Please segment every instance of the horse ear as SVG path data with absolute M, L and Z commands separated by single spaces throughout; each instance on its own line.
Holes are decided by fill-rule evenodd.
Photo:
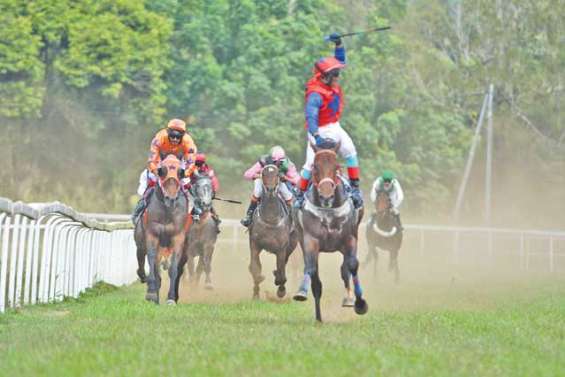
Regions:
M 319 149 L 318 149 L 314 143 L 310 142 L 309 143 L 311 148 L 313 149 L 314 153 L 317 153 Z
M 341 141 L 342 140 L 338 141 L 333 149 L 333 151 L 337 154 L 339 152 L 341 145 Z

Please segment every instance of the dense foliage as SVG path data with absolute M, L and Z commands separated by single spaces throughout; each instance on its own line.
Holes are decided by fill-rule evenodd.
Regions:
M 323 43 L 322 36 L 332 31 L 354 30 L 376 25 L 393 25 L 393 32 L 368 34 L 347 40 L 348 66 L 342 78 L 347 104 L 342 124 L 350 131 L 360 152 L 365 188 L 384 167 L 396 170 L 410 197 L 406 207 L 417 213 L 433 208 L 450 209 L 485 89 L 490 82 L 495 84 L 498 122 L 520 129 L 528 127 L 545 148 L 534 151 L 536 157 L 549 160 L 564 154 L 559 144 L 565 140 L 565 128 L 561 122 L 565 65 L 565 55 L 562 46 L 565 28 L 557 10 L 565 7 L 562 1 L 415 0 L 357 1 L 335 0 L 156 0 L 144 3 L 134 0 L 44 0 L 38 1 L 0 0 L 0 155 L 4 169 L 0 170 L 1 195 L 24 200 L 61 200 L 88 211 L 128 211 L 153 133 L 172 116 L 191 120 L 191 130 L 201 150 L 207 152 L 229 194 L 247 195 L 241 183 L 241 172 L 273 144 L 283 144 L 298 165 L 302 165 L 304 149 L 303 87 L 317 58 L 333 53 L 330 45 Z

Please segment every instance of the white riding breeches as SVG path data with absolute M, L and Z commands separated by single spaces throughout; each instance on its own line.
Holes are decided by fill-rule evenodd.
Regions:
M 340 148 L 338 152 L 341 157 L 345 159 L 356 156 L 357 152 L 354 144 L 351 138 L 344 129 L 340 126 L 339 122 L 338 122 L 319 127 L 318 132 L 321 137 L 331 139 L 340 144 Z M 308 139 L 306 155 L 306 162 L 302 168 L 310 172 L 314 161 L 315 153 L 310 144 L 315 144 L 315 138 L 308 132 Z
M 278 192 L 281 197 L 287 202 L 291 201 L 293 198 L 293 196 L 287 185 L 282 182 L 280 182 L 278 186 Z M 261 198 L 263 191 L 263 186 L 262 182 L 260 178 L 254 180 L 254 185 L 253 196 L 256 198 Z
M 143 196 L 148 186 L 150 181 L 156 182 L 157 178 L 154 174 L 145 169 L 140 175 L 139 179 L 139 183 L 137 191 L 138 195 Z

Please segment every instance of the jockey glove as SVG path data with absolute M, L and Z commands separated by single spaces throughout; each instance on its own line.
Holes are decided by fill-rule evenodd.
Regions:
M 341 34 L 334 32 L 328 36 L 329 41 L 333 42 L 334 43 L 338 46 L 342 44 Z

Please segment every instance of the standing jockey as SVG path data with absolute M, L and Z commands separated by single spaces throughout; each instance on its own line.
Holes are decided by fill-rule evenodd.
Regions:
M 212 188 L 212 198 L 214 198 L 216 193 L 219 189 L 219 181 L 213 169 L 206 163 L 206 155 L 202 153 L 198 153 L 195 157 L 194 167 L 190 169 L 188 176 L 190 183 L 184 187 L 190 191 L 197 178 L 197 175 L 206 175 L 211 178 Z M 198 205 L 198 202 L 194 201 L 194 205 L 191 214 L 194 221 L 199 221 L 202 210 Z M 221 221 L 213 206 L 209 209 L 213 219 L 218 227 Z
M 323 148 L 327 147 L 330 139 L 340 144 L 339 154 L 345 159 L 350 183 L 352 188 L 351 194 L 355 208 L 363 207 L 363 201 L 359 186 L 359 180 L 360 174 L 356 148 L 352 140 L 345 130 L 339 124 L 344 102 L 342 90 L 338 82 L 341 69 L 345 67 L 346 55 L 339 34 L 333 33 L 330 37 L 331 41 L 335 43 L 334 57 L 329 57 L 318 60 L 315 64 L 313 77 L 306 83 L 305 104 L 305 114 L 308 137 L 306 160 L 302 170 L 296 205 L 301 208 L 311 177 L 311 172 L 315 154 L 310 144 Z
M 376 202 L 377 194 L 384 191 L 388 196 L 390 201 L 392 214 L 395 216 L 401 228 L 399 208 L 404 199 L 403 191 L 399 182 L 392 171 L 386 170 L 374 181 L 371 191 L 370 196 L 372 203 Z
M 193 163 L 194 155 L 197 150 L 196 146 L 191 136 L 186 133 L 186 126 L 185 122 L 179 119 L 172 119 L 168 123 L 166 128 L 156 133 L 151 143 L 149 158 L 147 162 L 148 166 L 140 175 L 139 184 L 137 192 L 141 197 L 134 210 L 131 220 L 135 223 L 138 217 L 143 211 L 147 204 L 147 200 L 153 191 L 153 186 L 157 183 L 158 170 L 160 163 L 167 155 L 172 154 L 181 160 L 183 169 L 187 169 Z
M 246 227 L 251 225 L 254 212 L 262 195 L 263 185 L 261 179 L 261 172 L 264 166 L 272 164 L 276 165 L 279 169 L 280 178 L 283 184 L 278 187 L 279 193 L 289 206 L 292 202 L 293 196 L 291 189 L 299 182 L 299 176 L 296 168 L 294 164 L 286 155 L 284 149 L 280 146 L 275 146 L 271 148 L 270 155 L 263 156 L 250 168 L 244 174 L 245 179 L 254 181 L 254 189 L 248 209 L 245 217 L 241 220 L 241 224 Z

